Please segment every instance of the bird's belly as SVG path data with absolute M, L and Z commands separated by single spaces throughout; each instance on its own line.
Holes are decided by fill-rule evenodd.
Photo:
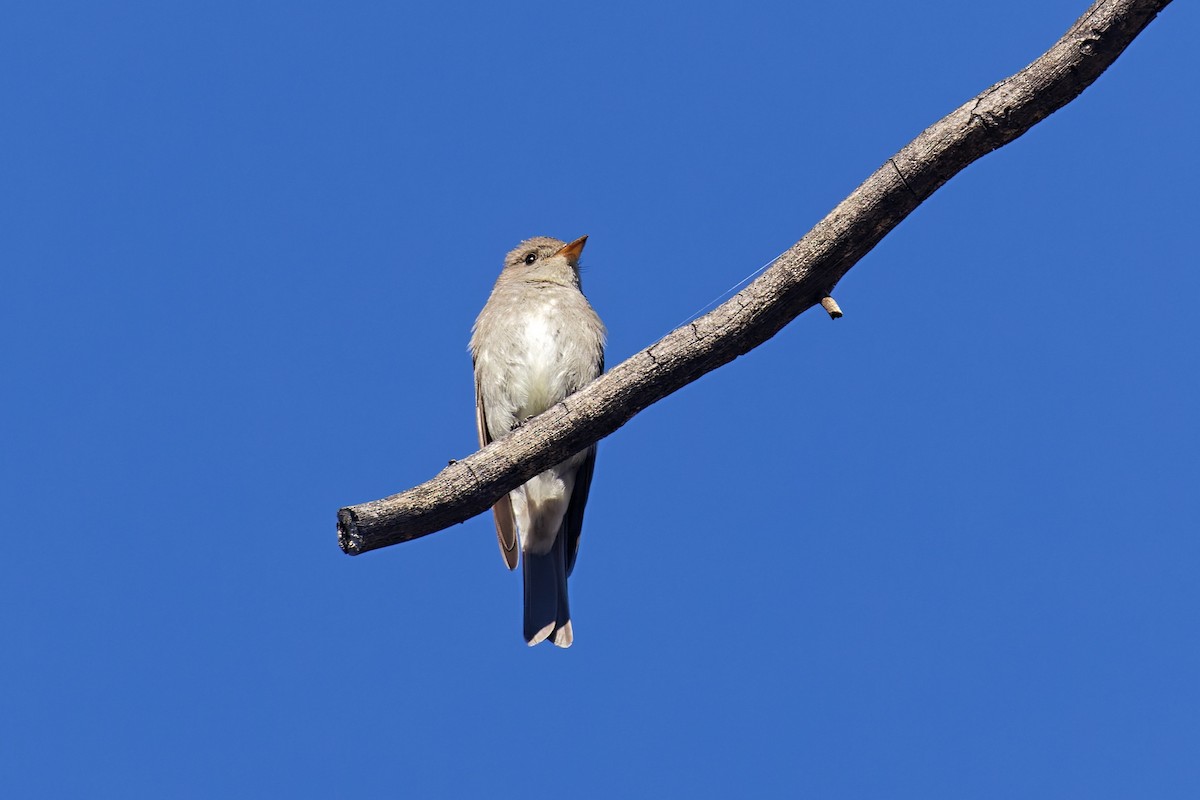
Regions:
M 510 494 L 521 540 L 522 550 L 542 554 L 550 551 L 567 510 L 574 485 L 576 468 L 582 457 L 576 456 L 535 476 Z
M 560 401 L 568 394 L 567 377 L 570 367 L 566 362 L 563 348 L 558 340 L 558 327 L 548 314 L 536 314 L 527 319 L 522 332 L 520 349 L 524 351 L 524 356 L 518 364 L 513 365 L 514 390 L 518 420 L 522 421 L 541 413 Z

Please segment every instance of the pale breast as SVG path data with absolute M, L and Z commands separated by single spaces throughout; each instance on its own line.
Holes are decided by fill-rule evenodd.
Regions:
M 488 335 L 477 337 L 477 369 L 482 369 L 485 383 L 496 388 L 487 405 L 488 427 L 494 434 L 499 430 L 508 430 L 527 419 L 543 412 L 586 384 L 598 375 L 604 328 L 584 297 L 574 288 L 548 287 L 542 291 L 524 291 L 518 303 L 507 297 L 492 297 L 497 303 L 494 308 L 503 312 L 490 317 Z
M 556 317 L 560 306 L 554 302 L 539 305 L 526 315 L 519 346 L 526 353 L 522 363 L 515 366 L 514 377 L 521 386 L 517 392 L 518 416 L 529 417 L 540 413 L 566 396 L 563 377 L 563 367 L 564 353 L 559 344 L 561 333 L 561 321 Z

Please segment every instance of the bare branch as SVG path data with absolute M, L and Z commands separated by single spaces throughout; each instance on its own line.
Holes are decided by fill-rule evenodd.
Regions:
M 484 512 L 501 496 L 542 471 L 617 430 L 642 409 L 765 342 L 799 314 L 820 301 L 833 317 L 837 306 L 828 295 L 841 277 L 916 207 L 968 164 L 1013 140 L 1079 95 L 1111 64 L 1170 0 L 1099 0 L 1052 47 L 1025 69 L 993 86 L 941 119 L 893 156 L 756 280 L 721 306 L 626 360 L 579 392 L 476 454 L 447 466 L 436 477 L 412 489 L 384 499 L 341 509 L 338 514 L 339 545 L 351 555 L 424 536 Z

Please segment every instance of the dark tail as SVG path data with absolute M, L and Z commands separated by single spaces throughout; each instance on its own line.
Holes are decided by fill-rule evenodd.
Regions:
M 573 640 L 568 601 L 566 561 L 566 533 L 564 524 L 559 531 L 549 552 L 542 555 L 524 552 L 522 559 L 524 590 L 524 633 L 527 643 L 532 646 L 548 638 L 559 647 L 569 647 Z

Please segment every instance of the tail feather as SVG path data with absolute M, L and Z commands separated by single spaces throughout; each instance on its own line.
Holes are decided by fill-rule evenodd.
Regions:
M 557 647 L 569 647 L 573 640 L 567 593 L 565 531 L 560 529 L 549 552 L 540 555 L 527 552 L 523 553 L 522 563 L 524 587 L 524 633 L 527 643 L 531 646 L 550 638 Z

